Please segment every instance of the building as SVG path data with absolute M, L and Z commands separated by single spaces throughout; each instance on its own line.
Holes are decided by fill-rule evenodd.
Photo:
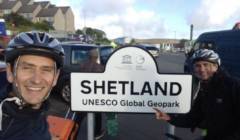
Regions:
M 14 12 L 19 14 L 35 23 L 41 21 L 45 20 L 49 22 L 49 24 L 53 26 L 56 30 L 66 30 L 70 34 L 75 34 L 74 15 L 72 11 L 70 6 L 62 7 L 57 7 L 54 5 L 52 5 L 50 1 L 35 2 L 34 0 L 0 0 L 0 17 L 2 17 L 7 14 Z
M 119 44 L 130 44 L 133 38 L 131 37 L 119 37 L 121 38 L 117 38 L 113 40 L 114 43 Z

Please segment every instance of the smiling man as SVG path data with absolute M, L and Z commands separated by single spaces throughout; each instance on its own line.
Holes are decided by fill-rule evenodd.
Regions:
M 177 116 L 177 115 L 168 114 L 157 108 L 153 108 L 157 111 L 156 116 L 158 120 L 162 119 L 167 121 L 173 125 L 179 127 L 190 128 L 194 128 L 198 126 L 205 120 L 206 123 L 203 128 L 206 128 L 207 132 L 206 136 L 202 139 L 207 140 L 240 140 L 240 80 L 235 77 L 231 77 L 220 65 L 220 59 L 217 53 L 211 50 L 204 49 L 195 52 L 192 58 L 192 63 L 193 63 L 196 76 L 200 79 L 200 85 L 199 90 L 195 99 L 192 107 L 187 114 Z
M 22 140 L 48 140 L 59 139 L 53 134 L 49 134 L 49 126 L 45 118 L 44 112 L 50 109 L 50 103 L 46 100 L 51 92 L 52 87 L 56 85 L 57 80 L 60 70 L 59 70 L 63 65 L 65 57 L 65 54 L 59 42 L 54 38 L 45 33 L 41 33 L 36 31 L 30 31 L 32 32 L 21 33 L 9 42 L 6 50 L 7 74 L 7 78 L 10 84 L 7 85 L 0 93 L 0 100 L 1 104 L 0 117 L 1 125 L 0 123 L 1 140 L 13 140 L 17 139 Z

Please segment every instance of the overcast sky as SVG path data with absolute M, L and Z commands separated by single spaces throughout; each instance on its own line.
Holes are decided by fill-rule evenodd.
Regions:
M 125 36 L 130 36 L 136 39 L 168 38 L 185 39 L 190 39 L 190 27 L 193 23 L 193 39 L 197 38 L 202 32 L 211 31 L 231 29 L 236 22 L 240 22 L 240 0 L 123 0 L 119 1 L 113 0 L 50 0 L 51 4 L 55 4 L 58 6 L 69 6 L 72 8 L 75 19 L 75 29 L 82 29 L 85 25 L 85 20 L 84 16 L 86 13 L 86 26 L 89 27 L 99 29 L 103 31 L 107 34 L 107 38 L 112 39 Z M 43 0 L 34 0 L 38 2 Z

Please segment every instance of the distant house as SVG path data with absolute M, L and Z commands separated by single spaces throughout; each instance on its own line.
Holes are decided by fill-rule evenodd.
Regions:
M 52 5 L 50 1 L 35 2 L 34 0 L 0 0 L 0 17 L 2 17 L 6 14 L 11 14 L 9 13 L 15 12 L 30 20 L 35 23 L 40 21 L 47 20 L 49 24 L 53 26 L 56 30 L 67 30 L 69 34 L 71 34 L 75 33 L 74 16 L 73 11 L 72 13 L 71 7 L 68 6 L 64 7 L 58 7 L 54 5 Z
M 42 9 L 40 5 L 24 5 L 22 6 L 21 6 L 17 12 L 17 13 L 30 20 L 33 22 L 37 22 L 38 21 L 36 17 L 37 15 L 41 10 Z
M 48 9 L 60 9 L 62 12 L 64 18 L 63 18 L 64 20 L 64 25 L 66 21 L 66 29 L 68 32 L 68 34 L 74 34 L 75 32 L 74 19 L 74 15 L 70 7 L 69 6 L 63 7 L 53 7 L 53 6 L 50 8 Z M 59 20 L 62 21 L 63 21 L 63 20 Z M 65 28 L 64 29 L 65 31 Z
M 97 29 L 93 29 L 94 31 L 102 35 L 102 38 L 107 38 L 106 33 L 104 31 Z
M 61 10 L 58 8 L 51 8 L 47 9 L 43 9 L 36 15 L 37 21 L 41 21 L 45 20 L 49 22 L 49 24 L 53 26 L 55 29 L 60 30 L 65 30 L 65 23 L 64 19 L 63 21 L 64 17 Z
M 9 13 L 16 12 L 22 5 L 23 4 L 19 1 L 15 1 L 1 0 L 0 3 L 1 1 L 0 6 L 0 17 L 2 17 L 6 14 L 11 14 Z

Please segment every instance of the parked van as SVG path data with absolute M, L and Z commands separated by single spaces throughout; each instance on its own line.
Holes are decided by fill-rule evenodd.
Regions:
M 184 66 L 184 72 L 190 72 L 194 73 L 194 69 L 190 59 L 195 52 L 200 49 L 210 49 L 215 51 L 219 56 L 221 60 L 221 66 L 223 66 L 230 74 L 231 75 L 240 78 L 240 30 L 225 30 L 223 31 L 207 32 L 200 35 L 194 44 L 191 50 L 190 51 L 186 51 L 185 56 L 186 54 L 186 60 Z

